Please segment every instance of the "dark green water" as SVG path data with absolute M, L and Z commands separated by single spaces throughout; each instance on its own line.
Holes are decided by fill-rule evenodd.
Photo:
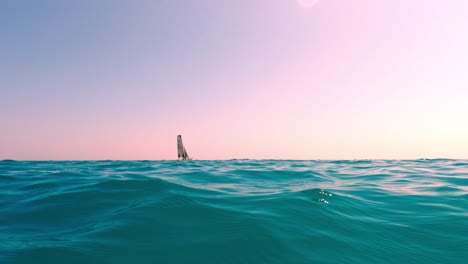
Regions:
M 434 160 L 390 161 L 287 161 L 265 160 L 199 161 L 73 161 L 45 162 L 23 161 L 0 161 L 0 263 L 311 263 L 465 263 L 468 258 L 468 160 Z

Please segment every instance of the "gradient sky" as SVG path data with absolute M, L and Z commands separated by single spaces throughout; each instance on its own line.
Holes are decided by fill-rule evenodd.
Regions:
M 182 134 L 189 155 L 197 159 L 263 158 L 284 159 L 357 159 L 468 158 L 468 0 L 397 0 L 387 1 L 365 0 L 231 0 L 157 0 L 151 1 L 95 0 L 2 0 L 0 4 L 0 159 L 173 159 L 177 158 L 176 135 Z

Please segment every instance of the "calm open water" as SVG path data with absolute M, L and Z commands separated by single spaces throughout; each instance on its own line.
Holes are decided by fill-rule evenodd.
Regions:
M 193 161 L 184 162 L 172 161 L 0 161 L 0 263 L 295 263 L 467 263 L 468 257 L 468 160 L 432 160 L 390 161 L 295 161 L 261 160 Z

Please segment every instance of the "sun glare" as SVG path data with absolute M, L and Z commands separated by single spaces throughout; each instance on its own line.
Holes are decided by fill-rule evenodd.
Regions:
M 298 4 L 303 8 L 311 8 L 315 6 L 319 1 L 320 0 L 297 0 Z

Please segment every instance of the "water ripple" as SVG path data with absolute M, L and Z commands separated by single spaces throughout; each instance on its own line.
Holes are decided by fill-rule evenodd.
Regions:
M 173 161 L 46 161 L 42 162 L 3 160 L 0 164 L 0 262 L 11 263 L 183 263 L 192 262 L 215 263 L 431 263 L 461 263 L 467 258 L 468 238 L 468 160 L 437 159 L 433 160 L 357 160 L 326 161 L 246 160 L 177 162 Z

